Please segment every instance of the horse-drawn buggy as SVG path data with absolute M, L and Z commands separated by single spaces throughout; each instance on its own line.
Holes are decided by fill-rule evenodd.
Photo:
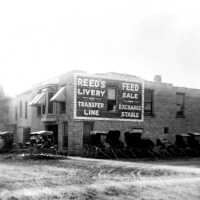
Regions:
M 57 154 L 57 145 L 55 145 L 53 134 L 53 133 L 54 132 L 50 131 L 42 130 L 44 131 L 31 132 L 30 135 L 30 142 L 29 140 L 28 145 L 30 149 L 30 153 L 33 154 Z

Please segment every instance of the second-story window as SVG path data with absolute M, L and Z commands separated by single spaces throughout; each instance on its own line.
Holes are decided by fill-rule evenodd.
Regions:
M 29 118 L 28 117 L 28 102 L 26 100 L 25 105 L 25 110 L 24 108 L 25 114 L 25 119 Z
M 65 113 L 66 111 L 66 103 L 65 102 L 61 102 L 59 103 L 60 107 L 60 113 Z
M 116 103 L 117 105 L 116 98 L 116 88 L 108 88 L 107 91 L 107 110 L 110 111 L 116 111 Z
M 147 116 L 153 116 L 153 93 L 154 93 L 152 89 L 145 89 L 144 96 L 144 115 Z
M 186 94 L 182 93 L 177 92 L 176 95 L 176 105 L 177 109 L 176 116 L 178 118 L 183 118 L 185 115 L 184 116 L 185 112 L 184 114 L 185 106 L 185 95 Z
M 37 106 L 37 116 L 40 117 L 41 115 L 41 106 Z
M 46 104 L 42 105 L 41 110 L 42 108 L 42 114 L 45 114 L 46 109 L 46 105 L 44 105 Z
M 20 99 L 19 106 L 19 117 L 22 118 L 22 101 Z
M 18 113 L 17 106 L 15 106 L 15 120 L 19 119 L 18 118 Z
M 48 113 L 51 114 L 53 113 L 53 102 L 50 101 L 50 100 L 53 96 L 55 94 L 51 93 L 48 93 Z

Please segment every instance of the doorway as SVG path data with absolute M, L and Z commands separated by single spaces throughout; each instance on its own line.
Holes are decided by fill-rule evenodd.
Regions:
M 66 150 L 67 150 L 68 146 L 68 122 L 64 122 L 63 125 L 63 149 Z
M 52 131 L 53 133 L 53 141 L 55 145 L 58 145 L 58 125 L 56 124 L 52 124 L 50 125 L 46 125 L 46 130 L 48 131 Z
M 87 121 L 83 123 L 83 144 L 89 144 L 90 142 L 90 132 L 93 130 L 94 126 L 94 122 Z

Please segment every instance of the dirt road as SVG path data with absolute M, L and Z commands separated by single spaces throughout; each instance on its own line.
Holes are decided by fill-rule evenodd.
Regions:
M 103 160 L 76 158 L 69 157 L 67 160 L 46 160 L 40 161 L 13 159 L 0 159 L 0 198 L 3 199 L 80 199 L 86 199 L 90 200 L 95 199 L 129 199 L 152 200 L 169 200 L 173 199 L 188 200 L 200 200 L 200 159 L 183 161 L 167 161 L 157 161 L 151 162 L 147 161 L 139 162 Z

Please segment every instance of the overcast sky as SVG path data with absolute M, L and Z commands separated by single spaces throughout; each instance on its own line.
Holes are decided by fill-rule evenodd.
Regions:
M 91 73 L 98 72 L 113 72 L 128 73 L 139 76 L 148 80 L 152 80 L 155 74 L 161 74 L 164 82 L 170 82 L 176 85 L 189 87 L 200 88 L 200 6 L 197 1 L 179 1 L 173 0 L 161 1 L 141 0 L 137 1 L 115 0 L 111 1 L 107 0 L 95 1 L 80 0 L 48 1 L 37 0 L 31 1 L 26 0 L 22 1 L 17 1 L 1 0 L 0 6 L 0 82 L 3 86 L 5 91 L 8 95 L 14 95 L 25 90 L 34 84 L 73 69 L 84 70 Z

